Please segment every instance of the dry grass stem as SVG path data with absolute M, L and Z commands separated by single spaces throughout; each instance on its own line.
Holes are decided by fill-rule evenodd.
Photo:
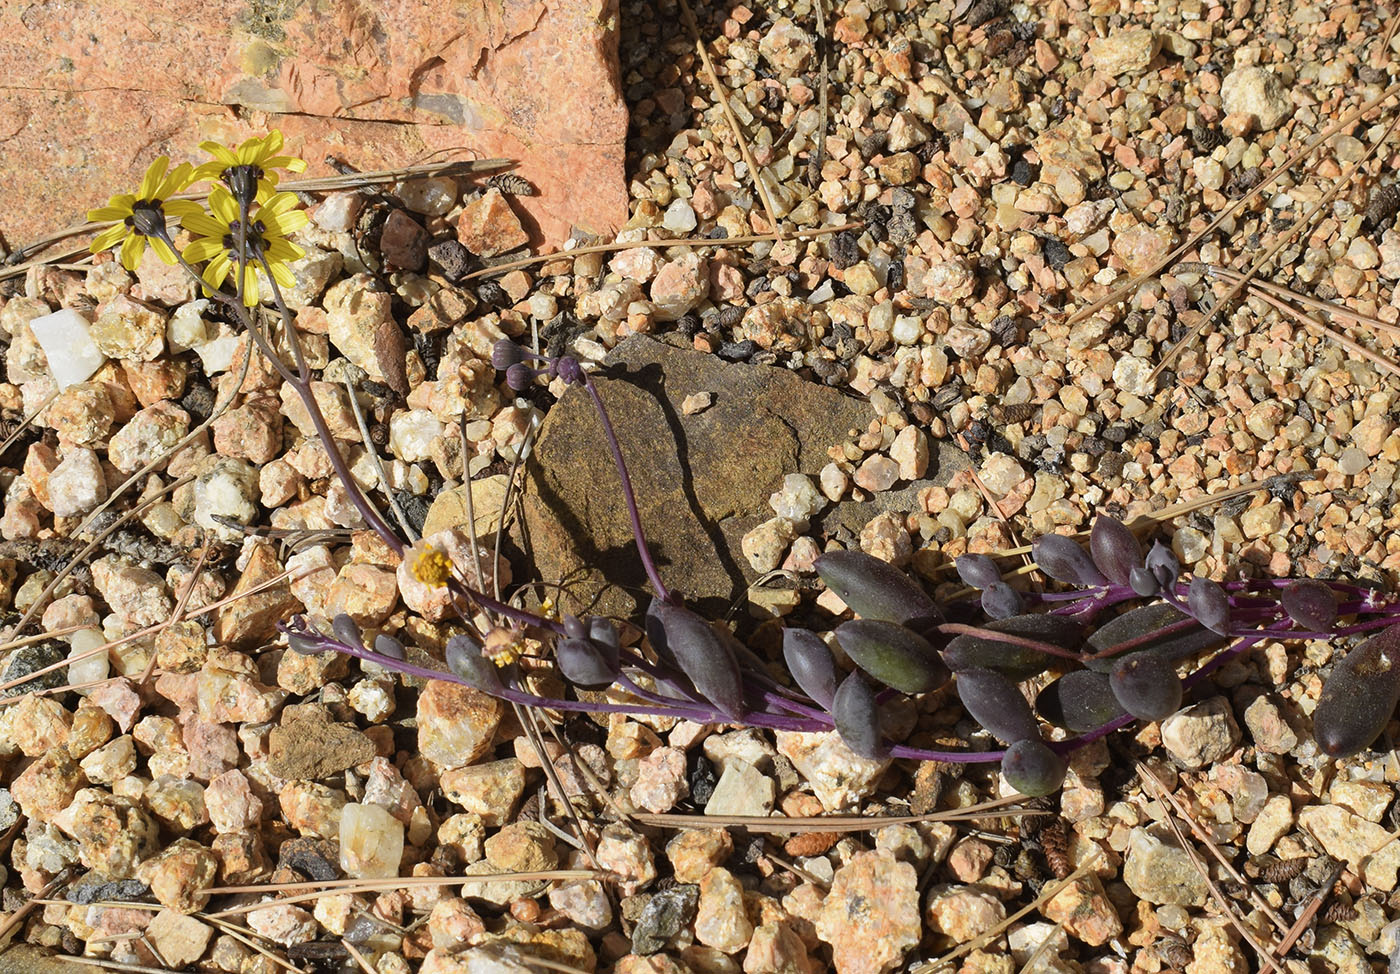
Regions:
M 763 170 L 757 165 L 748 145 L 741 126 L 729 102 L 730 94 L 719 78 L 709 54 L 708 47 L 699 31 L 697 22 L 688 0 L 679 0 L 682 15 L 691 34 L 705 70 L 707 80 L 713 90 L 736 140 L 737 144 L 763 206 L 770 230 L 769 238 L 776 244 L 781 239 L 779 223 L 766 185 L 762 177 Z
M 783 241 L 814 238 L 860 228 L 864 224 L 854 221 L 838 225 L 800 230 L 776 234 L 754 235 L 719 239 L 707 238 L 649 238 L 644 240 L 591 244 L 493 265 L 463 276 L 462 281 L 501 275 L 513 270 L 585 254 L 613 252 L 641 247 L 734 247 L 772 241 L 776 237 Z
M 1143 283 L 1156 277 L 1163 270 L 1210 235 L 1225 222 L 1240 212 L 1268 189 L 1286 172 L 1321 145 L 1347 128 L 1364 115 L 1400 91 L 1400 83 L 1396 83 L 1374 98 L 1334 122 L 1326 129 L 1311 139 L 1253 189 L 1219 214 L 1207 227 L 1196 233 L 1148 270 L 1125 284 L 1114 288 L 1108 295 L 1073 313 L 1067 320 L 1067 324 L 1074 324 L 1090 316 L 1103 308 L 1120 300 Z
M 1218 315 L 1223 313 L 1257 273 L 1266 265 L 1306 227 L 1311 227 L 1314 221 L 1330 204 L 1340 191 L 1349 185 L 1356 172 L 1385 145 L 1391 134 L 1400 123 L 1400 113 L 1396 114 L 1378 140 L 1374 142 L 1360 158 L 1350 164 L 1342 174 L 1302 217 L 1282 232 L 1271 246 L 1253 261 L 1240 280 L 1231 287 L 1192 328 L 1190 332 L 1169 349 L 1149 375 L 1149 381 L 1154 381 L 1178 356 L 1207 330 Z M 1397 86 L 1387 90 L 1397 90 Z

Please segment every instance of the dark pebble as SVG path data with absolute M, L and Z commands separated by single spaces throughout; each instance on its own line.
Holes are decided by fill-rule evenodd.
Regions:
M 691 766 L 688 775 L 688 781 L 691 802 L 697 807 L 702 808 L 710 801 L 718 781 L 718 777 L 712 763 L 697 751 L 693 753 Z
M 1113 444 L 1120 445 L 1128 440 L 1131 434 L 1129 427 L 1123 424 L 1114 424 L 1105 429 L 1102 435 L 1104 439 Z
M 1062 241 L 1053 237 L 1042 237 L 1042 250 L 1047 264 L 1054 270 L 1059 271 L 1070 261 L 1074 259 L 1072 252 Z
M 61 662 L 67 657 L 67 653 L 59 642 L 47 642 L 19 648 L 14 653 L 0 678 L 0 683 L 9 683 L 29 676 L 37 671 Z M 0 696 L 11 697 L 43 689 L 50 689 L 67 684 L 66 675 L 62 669 L 56 669 L 0 692 Z
M 830 258 L 834 266 L 839 270 L 843 270 L 853 265 L 861 260 L 862 256 L 855 233 L 849 231 L 843 231 L 834 235 L 830 238 L 829 249 Z
M 468 272 L 472 257 L 468 249 L 457 240 L 446 240 L 429 246 L 427 253 L 428 258 L 441 269 L 443 276 L 455 283 Z
M 1020 186 L 1028 186 L 1036 179 L 1035 167 L 1023 158 L 1017 158 L 1012 164 L 1010 172 L 1011 179 Z
M 151 891 L 148 885 L 136 879 L 108 881 L 98 873 L 89 873 L 66 891 L 65 897 L 69 902 L 85 905 L 99 901 L 133 901 L 145 896 Z
M 308 837 L 296 837 L 283 842 L 279 850 L 278 868 L 290 869 L 303 875 L 310 881 L 324 882 L 340 878 L 338 845 L 327 840 Z
M 632 948 L 634 953 L 640 955 L 651 955 L 663 950 L 668 941 L 691 923 L 695 916 L 699 895 L 699 887 L 692 884 L 680 884 L 652 896 L 643 909 L 632 932 Z
M 759 349 L 758 344 L 749 338 L 742 341 L 725 343 L 720 345 L 717 354 L 720 358 L 726 361 L 736 362 L 745 361 L 752 357 Z

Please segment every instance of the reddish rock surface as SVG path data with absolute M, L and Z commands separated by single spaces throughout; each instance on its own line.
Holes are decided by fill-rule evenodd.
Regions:
M 197 159 L 201 139 L 235 142 L 279 126 L 289 148 L 309 161 L 308 176 L 329 175 L 324 159 L 332 153 L 365 170 L 440 160 L 501 157 L 520 160 L 517 172 L 538 187 L 539 196 L 516 199 L 534 244 L 560 244 L 574 225 L 596 233 L 614 229 L 628 217 L 623 162 L 627 114 L 619 91 L 616 46 L 617 0 L 461 0 L 449 5 L 390 0 L 369 5 L 351 0 L 173 0 L 165 5 L 0 3 L 0 65 L 8 84 L 0 109 L 0 188 L 6 205 L 0 228 L 11 248 L 74 222 L 113 193 L 132 191 L 148 163 L 158 154 Z

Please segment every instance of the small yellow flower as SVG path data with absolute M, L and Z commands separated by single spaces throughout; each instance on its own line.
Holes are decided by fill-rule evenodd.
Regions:
M 519 660 L 525 653 L 524 634 L 514 629 L 500 627 L 489 630 L 484 636 L 482 653 L 499 667 L 509 666 Z
M 154 161 L 145 173 L 137 193 L 112 195 L 107 206 L 89 210 L 87 215 L 90 222 L 119 221 L 97 235 L 89 247 L 95 255 L 121 243 L 120 261 L 127 270 L 135 272 L 148 241 L 163 262 L 173 265 L 178 261 L 168 242 L 167 218 L 173 217 L 184 221 L 204 213 L 198 203 L 187 200 L 169 200 L 170 196 L 186 187 L 190 183 L 192 170 L 189 163 L 183 163 L 167 173 L 170 158 L 163 155 Z
M 452 578 L 452 563 L 448 555 L 441 548 L 425 545 L 421 543 L 412 547 L 406 554 L 410 572 L 416 580 L 432 587 L 443 587 Z
M 257 305 L 262 297 L 257 273 L 261 266 L 260 256 L 266 259 L 273 279 L 280 289 L 292 289 L 297 281 L 286 264 L 305 255 L 303 250 L 286 239 L 287 235 L 303 227 L 309 222 L 305 213 L 299 209 L 296 195 L 289 193 L 275 193 L 252 209 L 245 233 L 247 260 L 242 281 L 243 303 L 250 308 Z M 239 204 L 225 187 L 218 185 L 209 194 L 209 215 L 201 214 L 183 219 L 184 226 L 199 237 L 184 249 L 182 256 L 191 263 L 208 261 L 203 274 L 206 293 L 213 293 L 239 264 Z
M 191 181 L 220 180 L 232 190 L 235 196 L 246 195 L 250 202 L 255 197 L 260 201 L 276 192 L 278 177 L 272 169 L 281 168 L 296 173 L 304 171 L 307 162 L 294 156 L 278 154 L 283 145 L 283 134 L 275 128 L 262 138 L 249 138 L 233 150 L 215 141 L 202 142 L 200 147 L 215 157 L 194 170 Z

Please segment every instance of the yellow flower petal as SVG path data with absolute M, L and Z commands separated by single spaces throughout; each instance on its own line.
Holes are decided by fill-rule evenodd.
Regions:
M 231 270 L 231 263 L 226 254 L 221 253 L 213 258 L 206 266 L 203 276 L 206 282 L 214 289 L 219 289 Z
M 188 162 L 182 162 L 162 180 L 156 192 L 155 197 L 163 201 L 173 194 L 182 190 L 189 184 L 192 167 Z
M 263 165 L 264 169 L 281 168 L 297 173 L 305 171 L 307 164 L 302 158 L 290 156 L 277 156 L 264 161 Z
M 270 263 L 273 278 L 280 287 L 285 290 L 292 290 L 296 285 L 296 278 L 284 263 L 277 262 L 275 263 Z
M 125 239 L 120 252 L 120 261 L 127 270 L 135 272 L 146 245 L 146 238 L 139 234 L 132 233 Z
M 210 237 L 220 241 L 229 230 L 228 225 L 201 212 L 182 218 L 182 225 L 192 233 L 202 237 Z
M 261 296 L 256 271 L 251 265 L 245 268 L 244 279 L 243 304 L 248 307 L 253 307 L 260 303 Z
M 211 190 L 208 201 L 211 212 L 227 226 L 239 218 L 239 207 L 237 202 L 226 188 L 221 185 L 217 185 Z
M 118 205 L 109 205 L 89 210 L 86 216 L 89 222 L 121 221 L 132 214 L 132 208 Z
M 273 215 L 287 212 L 295 208 L 299 202 L 295 194 L 288 192 L 279 192 L 269 198 L 266 202 L 262 203 L 262 208 L 259 212 L 260 218 L 265 214 Z
M 212 237 L 205 237 L 194 241 L 184 248 L 183 253 L 185 260 L 191 263 L 200 263 L 210 259 L 224 250 L 220 240 Z
M 164 209 L 167 215 L 178 218 L 183 222 L 190 218 L 204 215 L 203 206 L 192 200 L 169 200 L 164 203 Z
M 233 151 L 222 144 L 214 141 L 205 141 L 200 144 L 200 148 L 214 156 L 220 166 L 219 172 L 225 167 L 237 165 L 237 158 Z
M 160 259 L 165 263 L 171 265 L 177 264 L 178 262 L 172 249 L 162 240 L 158 238 L 150 238 L 149 242 L 153 250 Z
M 152 199 L 168 166 L 169 160 L 168 156 L 159 156 L 150 166 L 144 175 L 136 197 L 141 200 L 147 200 Z
M 306 254 L 300 248 L 284 239 L 279 238 L 268 242 L 266 253 L 268 260 L 286 263 L 302 258 Z
M 105 230 L 94 238 L 90 245 L 91 253 L 100 253 L 113 247 L 126 236 L 130 229 L 123 224 L 118 224 Z

